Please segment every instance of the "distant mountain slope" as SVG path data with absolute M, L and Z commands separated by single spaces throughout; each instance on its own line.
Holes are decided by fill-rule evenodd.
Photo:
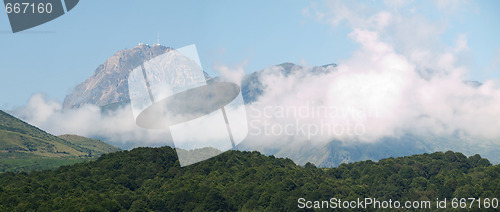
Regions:
M 0 172 L 9 171 L 22 171 L 37 170 L 44 167 L 53 168 L 63 164 L 70 164 L 83 159 L 95 158 L 102 154 L 116 151 L 119 149 L 98 142 L 90 139 L 85 139 L 82 137 L 77 138 L 73 136 L 64 136 L 60 138 L 52 135 L 12 116 L 0 110 Z M 54 165 L 51 165 L 52 161 Z
M 53 171 L 34 172 L 27 175 L 19 174 L 0 174 L 0 211 L 120 211 L 124 210 L 139 211 L 299 211 L 299 197 L 311 201 L 330 201 L 331 197 L 342 201 L 369 198 L 375 198 L 379 201 L 427 201 L 435 208 L 435 200 L 447 198 L 448 208 L 452 208 L 451 203 L 453 198 L 496 198 L 500 197 L 500 165 L 492 166 L 488 160 L 476 155 L 467 158 L 462 154 L 449 151 L 398 158 L 383 159 L 378 162 L 366 161 L 342 165 L 337 168 L 320 169 L 309 163 L 303 167 L 295 165 L 292 160 L 265 156 L 257 152 L 229 151 L 213 158 L 193 165 L 181 168 L 174 149 L 167 147 L 160 148 L 138 148 L 133 150 L 107 154 L 95 161 L 66 166 Z M 375 209 L 360 209 L 370 211 Z
M 88 154 L 87 149 L 83 148 L 45 132 L 18 119 L 0 110 L 0 131 L 1 151 L 30 153 L 38 156 L 55 157 L 71 156 L 78 157 L 86 157 Z
M 76 135 L 60 135 L 62 136 L 57 136 L 60 138 L 71 143 L 83 148 L 90 150 L 91 157 L 92 156 L 100 156 L 100 155 L 112 152 L 120 151 L 120 149 L 99 140 L 92 139 Z
M 299 148 L 286 146 L 275 149 L 269 148 L 257 148 L 258 151 L 262 152 L 268 155 L 274 155 L 278 157 L 287 157 L 292 159 L 298 164 L 302 165 L 310 162 L 322 167 L 336 167 L 343 163 L 350 163 L 358 161 L 369 160 L 377 161 L 384 158 L 393 157 L 399 157 L 417 154 L 430 153 L 438 151 L 447 151 L 449 150 L 462 152 L 467 155 L 472 155 L 479 154 L 489 159 L 494 164 L 500 164 L 500 150 L 498 145 L 492 144 L 488 145 L 484 143 L 480 145 L 474 143 L 470 143 L 465 139 L 457 137 L 451 137 L 447 138 L 427 136 L 406 135 L 397 138 L 393 137 L 385 137 L 371 143 L 354 141 L 348 142 L 343 142 L 336 140 L 330 142 L 325 145 L 316 145 L 306 143 Z M 256 149 L 255 147 L 241 147 L 241 149 Z

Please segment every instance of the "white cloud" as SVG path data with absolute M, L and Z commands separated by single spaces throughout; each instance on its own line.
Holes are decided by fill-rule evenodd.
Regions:
M 447 30 L 446 18 L 440 19 L 430 18 L 412 6 L 408 7 L 397 2 L 389 2 L 390 8 L 373 9 L 356 2 L 328 1 L 325 7 L 314 5 L 308 8 L 308 14 L 316 14 L 317 20 L 335 27 L 345 22 L 353 31 L 348 36 L 359 44 L 360 48 L 349 58 L 342 61 L 335 72 L 324 75 L 307 74 L 308 70 L 297 71 L 287 76 L 280 74 L 279 67 L 275 67 L 263 72 L 260 77 L 266 88 L 263 94 L 253 106 L 258 108 L 251 118 L 267 125 L 251 130 L 263 133 L 267 129 L 272 134 L 273 126 L 278 133 L 271 137 L 267 135 L 256 139 L 264 144 L 272 141 L 272 145 L 289 144 L 306 140 L 323 143 L 336 139 L 347 141 L 354 139 L 368 142 L 372 142 L 385 136 L 398 136 L 407 133 L 441 136 L 451 136 L 459 132 L 478 140 L 500 140 L 500 97 L 500 86 L 492 81 L 486 81 L 481 87 L 474 87 L 465 82 L 467 73 L 471 71 L 462 60 L 463 54 L 469 51 L 466 34 L 459 34 L 453 46 L 449 46 L 440 40 L 441 35 Z M 316 134 L 317 129 L 326 125 L 331 127 L 339 125 L 353 129 L 360 125 L 364 127 L 363 133 L 356 134 L 328 132 Z M 307 111 L 326 109 L 330 111 L 349 111 L 343 115 L 337 116 L 289 113 L 303 108 Z M 306 126 L 309 135 L 295 126 Z M 285 117 L 280 115 L 282 110 L 289 111 Z M 438 6 L 449 5 L 449 2 L 441 2 Z M 460 8 L 454 2 L 451 7 Z M 292 132 L 285 132 L 286 126 Z
M 74 134 L 94 138 L 100 138 L 112 144 L 123 147 L 152 146 L 157 146 L 172 145 L 171 137 L 169 131 L 155 130 L 146 130 L 138 127 L 135 123 L 130 106 L 123 107 L 115 111 L 110 111 L 106 113 L 102 113 L 99 107 L 92 105 L 86 105 L 78 109 L 73 109 L 63 110 L 61 103 L 46 99 L 42 94 L 35 94 L 30 99 L 25 107 L 18 108 L 14 111 L 14 115 L 33 125 L 38 127 L 54 135 L 69 134 Z
M 221 75 L 220 76 L 220 77 L 227 81 L 235 83 L 241 86 L 241 82 L 245 74 L 244 66 L 249 62 L 247 61 L 243 61 L 243 62 L 234 67 L 230 67 L 226 65 L 216 65 L 212 68 Z
M 408 133 L 441 136 L 451 136 L 457 132 L 462 132 L 475 138 L 490 139 L 500 139 L 500 131 L 496 130 L 500 127 L 500 90 L 497 85 L 489 81 L 478 89 L 465 83 L 452 53 L 442 55 L 435 69 L 443 69 L 451 74 L 434 76 L 429 79 L 423 78 L 416 70 L 417 65 L 406 56 L 396 52 L 392 46 L 380 40 L 378 33 L 367 30 L 354 30 L 350 36 L 362 46 L 353 56 L 339 65 L 337 70 L 325 75 L 316 75 L 304 70 L 300 70 L 288 76 L 282 75 L 278 66 L 265 71 L 261 75 L 261 80 L 266 88 L 263 95 L 252 107 L 258 112 L 251 114 L 249 118 L 259 124 L 260 130 L 253 129 L 252 133 L 259 132 L 261 136 L 251 141 L 275 146 L 297 142 L 312 141 L 317 144 L 323 144 L 334 139 L 346 141 L 353 140 L 372 142 L 386 136 L 398 136 Z M 326 127 L 334 128 L 338 126 L 354 131 L 358 125 L 363 127 L 363 132 L 358 134 L 345 131 L 327 131 L 318 133 L 316 129 Z M 338 114 L 332 116 L 322 113 L 318 115 L 310 111 L 326 109 L 328 114 Z M 305 126 L 305 133 L 296 127 Z M 293 112 L 303 110 L 308 112 L 300 114 Z M 284 131 L 288 126 L 289 132 Z

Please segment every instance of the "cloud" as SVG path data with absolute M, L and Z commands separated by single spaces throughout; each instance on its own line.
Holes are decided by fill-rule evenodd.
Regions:
M 214 65 L 213 69 L 220 74 L 220 76 L 223 80 L 235 83 L 241 86 L 241 84 L 242 80 L 245 75 L 245 73 L 244 66 L 249 62 L 245 60 L 236 66 L 234 67 L 230 67 L 226 65 Z
M 360 45 L 351 58 L 343 59 L 335 71 L 324 74 L 316 74 L 305 68 L 288 75 L 284 74 L 281 66 L 273 67 L 263 71 L 259 77 L 265 88 L 262 96 L 250 108 L 251 134 L 257 137 L 252 141 L 275 146 L 300 142 L 312 142 L 312 144 L 323 144 L 336 139 L 348 142 L 352 140 L 367 142 L 374 142 L 383 137 L 398 137 L 406 134 L 429 135 L 444 137 L 452 136 L 458 133 L 475 138 L 476 142 L 500 139 L 500 103 L 500 87 L 493 81 L 487 80 L 478 88 L 467 82 L 466 74 L 472 71 L 462 59 L 469 50 L 466 33 L 457 35 L 454 45 L 450 46 L 440 40 L 441 35 L 447 31 L 446 18 L 431 19 L 413 6 L 408 7 L 397 2 L 389 2 L 389 6 L 380 9 L 372 8 L 357 2 L 327 1 L 325 7 L 312 5 L 303 11 L 307 18 L 314 13 L 316 19 L 332 27 L 336 27 L 344 23 L 353 30 L 348 36 Z M 437 7 L 450 3 L 441 1 Z M 454 5 L 457 9 L 462 6 Z
M 92 105 L 86 105 L 78 109 L 74 109 L 62 110 L 62 103 L 52 100 L 48 100 L 43 94 L 36 94 L 31 97 L 26 106 L 18 108 L 13 111 L 14 115 L 29 123 L 55 135 L 68 134 L 75 134 L 92 138 L 98 138 L 117 146 L 124 148 L 130 148 L 140 146 L 157 146 L 172 145 L 171 137 L 169 131 L 155 130 L 146 130 L 138 127 L 135 123 L 130 106 L 122 107 L 114 111 L 102 112 L 99 107 Z
M 310 70 L 300 70 L 288 76 L 281 74 L 279 66 L 263 71 L 259 78 L 266 88 L 262 96 L 252 105 L 250 111 L 257 111 L 250 114 L 251 124 L 251 134 L 257 137 L 251 141 L 266 145 L 279 145 L 310 141 L 316 144 L 323 144 L 333 140 L 374 142 L 383 137 L 398 137 L 408 133 L 422 135 L 451 136 L 460 131 L 475 138 L 492 139 L 500 138 L 500 113 L 498 106 L 500 102 L 500 90 L 497 85 L 489 80 L 479 87 L 474 87 L 464 81 L 461 74 L 436 75 L 427 80 L 416 71 L 417 65 L 405 56 L 396 52 L 390 45 L 381 41 L 376 32 L 364 30 L 356 30 L 350 35 L 362 47 L 349 59 L 340 64 L 336 70 L 330 73 L 321 75 L 311 73 Z M 456 65 L 452 55 L 446 54 L 436 68 L 455 73 Z

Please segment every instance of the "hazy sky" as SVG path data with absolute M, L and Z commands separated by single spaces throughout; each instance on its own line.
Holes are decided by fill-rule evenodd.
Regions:
M 336 7 L 333 1 L 246 1 L 125 1 L 93 1 L 83 0 L 66 15 L 48 23 L 26 31 L 12 34 L 4 6 L 0 18 L 0 108 L 8 110 L 25 104 L 34 93 L 41 93 L 60 102 L 77 85 L 93 74 L 94 70 L 117 51 L 135 46 L 140 42 L 152 44 L 156 42 L 157 33 L 160 33 L 160 44 L 176 48 L 196 43 L 203 67 L 210 72 L 216 66 L 242 67 L 249 73 L 272 65 L 289 62 L 310 66 L 341 62 L 351 56 L 359 46 L 349 35 L 357 25 L 355 17 L 386 10 L 407 16 L 415 15 L 417 22 L 421 16 L 439 27 L 421 30 L 441 30 L 428 33 L 436 36 L 434 42 L 461 47 L 455 42 L 465 42 L 466 51 L 459 59 L 468 70 L 467 75 L 470 80 L 500 79 L 500 29 L 497 24 L 500 19 L 500 1 L 420 1 L 413 3 L 402 3 L 398 1 L 372 1 L 348 3 L 355 5 L 349 11 Z M 395 51 L 404 51 L 405 44 L 395 42 Z M 406 26 L 412 28 L 413 21 Z M 391 35 L 384 38 L 391 40 Z

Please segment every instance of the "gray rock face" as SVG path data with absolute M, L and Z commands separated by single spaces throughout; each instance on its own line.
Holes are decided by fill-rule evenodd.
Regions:
M 118 102 L 129 101 L 128 88 L 128 84 L 127 79 L 130 72 L 136 67 L 148 60 L 172 50 L 172 48 L 159 45 L 155 45 L 151 46 L 147 45 L 140 45 L 130 49 L 126 49 L 118 52 L 107 60 L 95 70 L 95 73 L 83 83 L 75 87 L 74 91 L 65 97 L 63 104 L 64 109 L 73 108 L 78 108 L 86 104 L 91 104 L 99 106 L 103 106 Z

